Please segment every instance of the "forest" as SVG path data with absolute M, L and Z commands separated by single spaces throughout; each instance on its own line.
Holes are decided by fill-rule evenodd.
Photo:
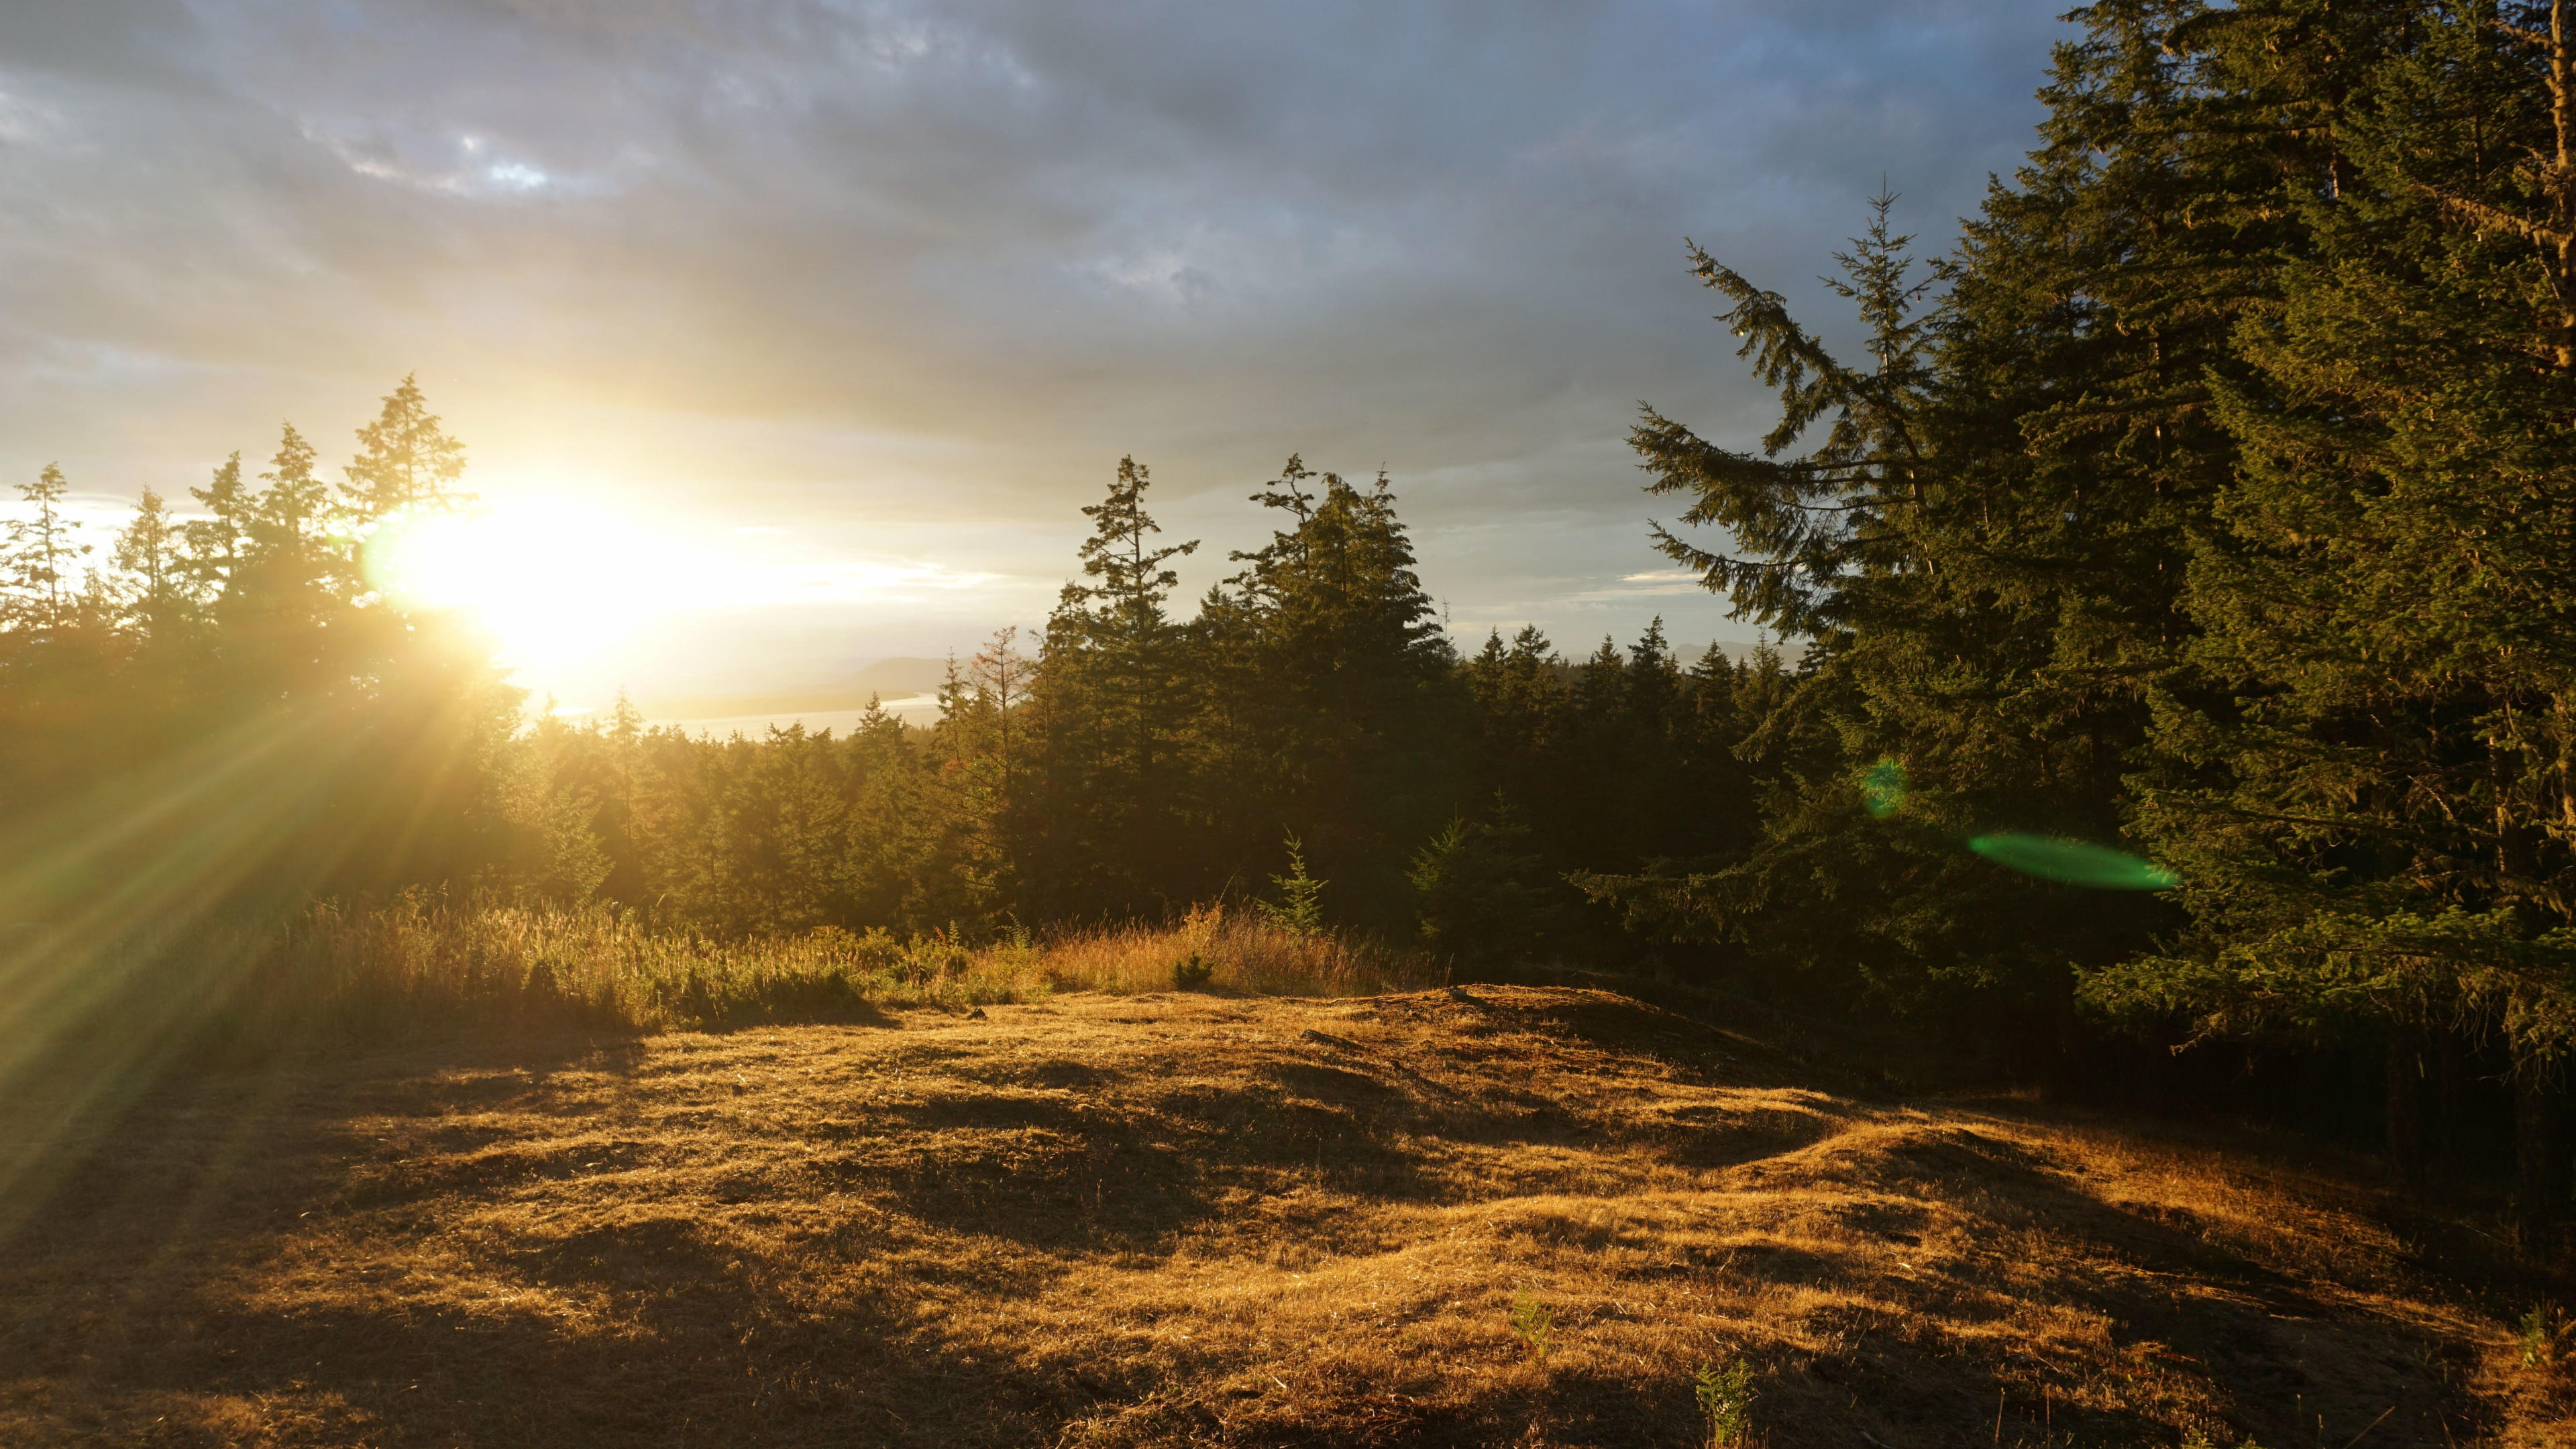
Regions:
M 1737 447 L 1649 406 L 1634 422 L 1641 534 L 1777 647 L 1677 658 L 1664 632 L 1704 637 L 1698 617 L 1595 646 L 1530 630 L 1454 645 L 1421 581 L 1394 484 L 1287 463 L 1249 499 L 1270 536 L 1191 602 L 1151 509 L 1150 440 L 1110 468 L 1055 612 L 955 659 L 935 724 L 719 739 L 648 726 L 631 705 L 588 725 L 533 710 L 467 628 L 398 606 L 370 574 L 369 541 L 393 519 L 473 506 L 465 449 L 406 378 L 335 466 L 294 427 L 97 539 L 66 519 L 60 470 L 20 483 L 0 574 L 0 911 L 21 985 L 44 969 L 67 1020 L 148 1000 L 170 1021 L 208 990 L 202 941 L 339 912 L 545 908 L 695 942 L 833 941 L 898 954 L 1185 918 L 1210 906 L 1420 959 L 1462 983 L 1563 965 L 1706 985 L 1808 1015 L 1869 1021 L 1941 1041 L 1979 1072 L 2178 1112 L 2268 1116 L 2380 1151 L 2401 1182 L 2464 1173 L 2508 1179 L 2517 1222 L 2545 1238 L 2576 1206 L 2567 1076 L 2576 1019 L 2576 103 L 2561 7 L 2378 0 L 2104 0 L 2054 57 L 2037 145 L 1942 252 L 1914 248 L 1901 201 L 1881 196 L 1827 280 L 1850 314 L 1827 326 L 1697 246 L 1686 257 L 1777 411 L 1777 426 Z

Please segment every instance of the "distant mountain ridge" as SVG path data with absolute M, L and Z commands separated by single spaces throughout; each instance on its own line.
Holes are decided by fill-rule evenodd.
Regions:
M 934 693 L 945 679 L 949 661 L 942 658 L 897 657 L 879 660 L 838 681 L 795 689 L 743 694 L 660 697 L 636 702 L 647 719 L 712 719 L 864 709 L 872 696 L 888 702 Z

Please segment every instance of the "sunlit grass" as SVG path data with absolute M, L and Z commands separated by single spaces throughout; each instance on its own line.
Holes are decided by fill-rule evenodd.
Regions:
M 1192 930 L 1231 976 L 1230 932 L 1281 954 L 1266 970 L 1333 970 L 1334 948 L 1207 916 L 1179 927 L 992 948 L 901 989 L 953 1007 L 974 978 L 1046 995 L 984 1012 L 888 1008 L 885 1020 L 582 1039 L 580 1032 L 460 1032 L 201 1074 L 105 1111 L 58 1112 L 39 1095 L 0 1095 L 0 1444 L 327 1445 L 366 1443 L 668 1445 L 690 1424 L 722 1443 L 1083 1446 L 1485 1444 L 1999 1445 L 2006 1449 L 2313 1443 L 2527 1446 L 2568 1443 L 2565 1379 L 2508 1321 L 2537 1291 L 2488 1262 L 2469 1283 L 2429 1273 L 2380 1194 L 2241 1139 L 2206 1144 L 1997 1102 L 1880 1102 L 1835 1093 L 1715 999 L 1693 1017 L 1603 990 L 1502 985 L 1342 999 L 1169 991 L 1160 976 Z M 312 923 L 296 972 L 400 942 L 421 985 L 410 999 L 498 1012 L 512 998 L 467 968 L 588 954 L 609 982 L 661 981 L 617 956 L 640 937 L 670 972 L 810 952 L 798 981 L 845 980 L 860 937 L 688 951 L 601 914 L 426 910 Z M 1134 983 L 1132 995 L 1048 985 L 1049 963 Z M 347 1003 L 407 1000 L 372 972 L 351 982 Z
M 1176 968 L 1195 960 L 1209 969 L 1198 989 L 1221 993 L 1332 997 L 1421 988 L 1446 978 L 1434 961 L 1361 938 L 1291 933 L 1253 915 L 1204 906 L 1176 923 L 1117 926 L 1041 936 L 1013 932 L 979 942 L 943 930 L 901 936 L 827 928 L 798 935 L 729 940 L 651 926 L 613 908 L 401 902 L 363 909 L 324 904 L 286 927 L 200 929 L 185 936 L 147 935 L 121 945 L 121 963 L 57 963 L 57 970 L 99 970 L 165 996 L 174 988 L 199 1000 L 226 1040 L 241 1045 L 340 1032 L 374 1036 L 444 1028 L 569 1025 L 638 1033 L 844 1019 L 899 1008 L 969 1009 L 1083 990 L 1127 994 L 1176 989 Z

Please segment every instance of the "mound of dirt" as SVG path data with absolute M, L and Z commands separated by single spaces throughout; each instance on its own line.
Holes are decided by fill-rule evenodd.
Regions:
M 2517 1280 L 2431 1266 L 2425 1227 L 2350 1177 L 2003 1103 L 1869 1100 L 1713 1012 L 1685 1015 L 1602 990 L 1483 986 L 1349 1001 L 1074 995 L 984 1013 L 620 1042 L 487 1043 L 187 1082 L 105 1114 L 31 1102 L 0 1113 L 0 1442 L 270 1445 L 1706 1444 L 1694 1377 L 1704 1365 L 1749 1365 L 1756 1439 L 1775 1446 L 2175 1445 L 2198 1433 L 2219 1444 L 2536 1445 L 2576 1442 L 2567 1383 L 2553 1364 L 2525 1367 L 2509 1326 Z

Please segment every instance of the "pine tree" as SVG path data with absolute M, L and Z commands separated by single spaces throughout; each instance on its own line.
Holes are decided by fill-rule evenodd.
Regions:
M 188 569 L 199 591 L 211 595 L 223 590 L 238 572 L 253 507 L 253 498 L 244 485 L 239 451 L 235 452 L 216 469 L 207 488 L 189 490 L 209 517 L 190 520 L 183 525 Z
M 1279 479 L 1252 500 L 1289 515 L 1266 547 L 1230 556 L 1245 565 L 1201 611 L 1202 660 L 1214 692 L 1215 769 L 1230 783 L 1231 836 L 1248 841 L 1283 822 L 1337 881 L 1349 919 L 1393 926 L 1412 914 L 1401 862 L 1411 846 L 1437 832 L 1462 798 L 1466 763 L 1444 746 L 1467 722 L 1454 652 L 1414 569 L 1414 556 L 1386 477 L 1363 489 L 1333 474 L 1314 475 L 1293 455 Z
M 410 507 L 450 508 L 471 500 L 455 491 L 464 469 L 464 446 L 444 433 L 441 419 L 429 412 L 415 375 L 407 375 L 383 401 L 379 418 L 357 430 L 361 453 L 343 468 L 346 478 L 339 491 L 347 509 L 361 522 L 373 522 Z
M 1869 337 L 1867 366 L 1843 366 L 1794 323 L 1778 298 L 1695 251 L 1702 278 L 1729 297 L 1745 355 L 1781 397 L 1781 420 L 1757 456 L 1714 446 L 1651 410 L 1634 438 L 1658 488 L 1692 498 L 1684 523 L 1725 525 L 1736 551 L 1702 550 L 1665 531 L 1658 543 L 1734 601 L 1738 616 L 1806 639 L 1792 689 L 1738 746 L 1760 783 L 1761 835 L 1741 863 L 1666 883 L 1595 883 L 1648 918 L 1681 922 L 1793 968 L 1855 968 L 1886 995 L 2006 1022 L 2015 1043 L 2069 1028 L 2067 963 L 2115 962 L 2173 924 L 2170 908 L 2151 896 L 2101 897 L 2014 876 L 1965 854 L 1964 839 L 2001 828 L 2110 843 L 2124 830 L 2127 788 L 2159 701 L 2202 697 L 2189 650 L 2200 625 L 2182 607 L 2185 567 L 2232 472 L 2237 444 L 2215 420 L 2211 380 L 2243 375 L 2233 329 L 2272 295 L 2281 256 L 2303 244 L 2297 195 L 2338 185 L 2347 100 L 2403 31 L 2403 5 L 2285 0 L 2216 7 L 2191 0 L 2111 0 L 2074 13 L 2086 32 L 2057 50 L 2039 146 L 2010 186 L 1996 185 L 1953 261 L 1915 282 L 1884 211 L 1840 262 Z M 1884 760 L 1901 769 L 1913 788 L 1884 820 L 1864 809 L 1863 782 Z
M 357 631 L 341 626 L 352 573 L 332 546 L 329 487 L 315 473 L 316 449 L 288 422 L 259 491 L 238 505 L 238 534 L 228 539 L 220 535 L 233 521 L 216 517 L 209 542 L 233 550 L 216 607 L 219 633 L 246 701 L 327 692 L 366 672 L 362 661 L 343 657 L 357 642 Z
M 558 903 L 580 903 L 592 899 L 615 868 L 597 827 L 600 805 L 596 792 L 576 777 L 582 738 L 555 714 L 549 699 L 534 728 L 510 751 L 510 764 L 500 781 L 501 814 L 510 834 L 499 874 L 507 887 L 521 896 Z
M 112 562 L 128 586 L 131 623 L 149 643 L 168 645 L 190 617 L 198 596 L 187 568 L 184 526 L 174 520 L 162 498 L 147 486 L 130 521 L 117 538 Z
M 2569 47 L 2560 3 L 2513 12 L 2434 15 L 2340 115 L 2336 182 L 2293 198 L 2312 242 L 2281 270 L 2281 302 L 2241 322 L 2236 345 L 2252 371 L 2219 389 L 2217 416 L 2241 447 L 2242 464 L 2192 562 L 2188 608 L 2205 632 L 2194 658 L 2224 693 L 2165 701 L 2143 823 L 2183 873 L 2192 932 L 2092 982 L 2105 1003 L 2194 1012 L 2204 1031 L 2385 1032 L 2394 1058 L 2409 1059 L 2423 1030 L 2461 1024 L 2504 1032 L 2522 1093 L 2520 1208 L 2535 1231 L 2566 1209 L 2570 1153 L 2559 1122 L 2559 1066 L 2576 1048 L 2576 706 L 2576 447 L 2575 165 L 2571 165 Z
M 1529 827 L 1499 800 L 1485 820 L 1456 817 L 1414 855 L 1407 876 L 1417 895 L 1418 937 L 1428 949 L 1466 967 L 1513 961 L 1563 949 L 1567 890 L 1546 866 Z
M 1497 630 L 1463 671 L 1477 722 L 1475 797 L 1504 800 L 1544 827 L 1544 836 L 1565 865 L 1594 863 L 1571 858 L 1566 831 L 1592 804 L 1569 761 L 1581 748 L 1573 733 L 1577 719 L 1551 643 L 1536 626 L 1523 626 L 1506 647 Z
M 1724 527 L 1737 551 L 1720 554 L 1657 525 L 1656 545 L 1730 600 L 1732 617 L 1812 636 L 1811 669 L 1737 744 L 1796 767 L 1769 792 L 1767 838 L 1748 858 L 1729 862 L 1704 848 L 1720 836 L 1715 821 L 1701 824 L 1692 867 L 1677 875 L 1581 873 L 1577 883 L 1649 933 L 1713 942 L 1761 940 L 1793 970 L 1813 962 L 1880 964 L 1924 943 L 1897 938 L 1905 915 L 1883 901 L 1889 851 L 1905 841 L 1860 829 L 1843 755 L 1856 704 L 1858 665 L 1888 626 L 1925 605 L 1927 513 L 1939 494 L 1927 440 L 1936 338 L 1915 307 L 1948 274 L 1944 266 L 1919 281 L 1890 222 L 1893 196 L 1874 199 L 1871 228 L 1837 259 L 1844 273 L 1835 290 L 1856 302 L 1867 329 L 1867 367 L 1842 364 L 1789 315 L 1785 303 L 1694 246 L 1694 271 L 1733 304 L 1720 318 L 1743 340 L 1739 352 L 1781 399 L 1781 419 L 1754 454 L 1714 445 L 1650 408 L 1631 436 L 1658 493 L 1688 495 L 1683 525 Z M 1606 677 L 1620 662 L 1607 644 L 1586 673 Z M 1791 451 L 1817 429 L 1822 433 L 1802 455 Z M 1945 968 L 1938 951 L 1922 969 Z
M 1082 509 L 1094 529 L 1078 551 L 1085 581 L 1067 583 L 1045 633 L 1034 711 L 1045 733 L 1044 886 L 1058 908 L 1131 910 L 1206 885 L 1185 865 L 1192 828 L 1188 774 L 1194 707 L 1188 684 L 1190 635 L 1169 617 L 1168 601 L 1179 580 L 1170 563 L 1197 550 L 1197 540 L 1156 547 L 1151 538 L 1161 530 L 1144 506 L 1151 475 L 1145 465 L 1125 456 L 1102 503 Z
M 1149 539 L 1161 529 L 1143 507 L 1150 472 L 1131 457 L 1123 457 L 1105 501 L 1082 509 L 1095 531 L 1077 550 L 1088 584 L 1066 584 L 1057 616 L 1070 639 L 1095 656 L 1088 662 L 1112 696 L 1103 703 L 1117 715 L 1109 727 L 1111 744 L 1124 758 L 1113 768 L 1133 780 L 1149 776 L 1170 752 L 1171 710 L 1166 697 L 1173 688 L 1178 635 L 1168 616 L 1167 602 L 1178 581 L 1169 561 L 1196 552 L 1197 539 L 1155 549 Z
M 48 464 L 34 481 L 19 486 L 23 514 L 8 523 L 5 552 L 0 552 L 0 588 L 6 588 L 6 623 L 42 638 L 50 637 L 69 623 L 80 580 L 72 576 L 78 560 L 92 552 L 90 547 L 73 541 L 81 522 L 64 516 L 63 503 L 68 493 L 68 481 L 55 464 Z

